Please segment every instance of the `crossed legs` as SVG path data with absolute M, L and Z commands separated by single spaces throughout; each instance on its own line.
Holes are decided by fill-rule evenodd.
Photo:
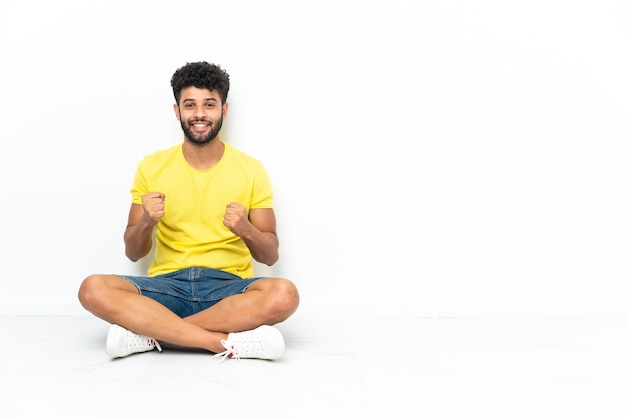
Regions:
M 228 333 L 250 330 L 262 325 L 273 325 L 283 321 L 295 312 L 299 303 L 298 291 L 290 280 L 277 278 L 269 278 L 256 281 L 249 286 L 245 293 L 227 297 L 210 308 L 185 318 L 181 318 L 159 303 L 139 293 L 136 287 L 127 280 L 115 275 L 91 275 L 84 280 L 79 290 L 78 297 L 83 307 L 96 316 L 110 323 L 117 324 L 138 334 L 149 336 L 157 340 L 181 346 L 205 349 L 212 352 L 220 352 L 223 348 L 220 341 L 226 339 Z

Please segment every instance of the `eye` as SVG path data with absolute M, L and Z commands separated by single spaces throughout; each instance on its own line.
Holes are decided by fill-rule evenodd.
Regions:
M 190 109 L 194 107 L 195 105 L 192 103 L 186 103 L 184 106 L 185 108 Z

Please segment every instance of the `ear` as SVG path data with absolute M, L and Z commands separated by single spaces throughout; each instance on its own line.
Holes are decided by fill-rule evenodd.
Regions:
M 222 115 L 225 120 L 226 119 L 228 111 L 228 102 L 227 102 L 223 104 Z
M 174 104 L 173 106 L 174 110 L 177 120 L 181 121 L 180 110 L 178 104 Z

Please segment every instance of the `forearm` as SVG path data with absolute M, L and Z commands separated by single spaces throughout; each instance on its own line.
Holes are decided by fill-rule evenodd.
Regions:
M 279 257 L 278 250 L 279 242 L 276 234 L 271 232 L 263 232 L 253 227 L 248 233 L 241 237 L 250 251 L 253 258 L 258 262 L 271 266 L 277 261 Z
M 148 254 L 152 246 L 152 233 L 154 226 L 147 223 L 142 220 L 136 224 L 128 227 L 124 233 L 125 249 L 126 256 L 132 261 L 136 261 Z

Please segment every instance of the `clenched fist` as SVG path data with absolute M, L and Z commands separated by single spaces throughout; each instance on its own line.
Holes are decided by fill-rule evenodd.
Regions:
M 250 227 L 250 223 L 247 216 L 247 212 L 245 207 L 241 204 L 236 202 L 232 202 L 227 205 L 225 211 L 223 224 L 231 230 L 234 234 L 238 236 L 242 236 Z
M 164 215 L 164 205 L 165 195 L 161 193 L 157 192 L 151 192 L 142 196 L 142 204 L 144 211 L 143 217 L 152 225 L 156 225 L 159 221 Z

